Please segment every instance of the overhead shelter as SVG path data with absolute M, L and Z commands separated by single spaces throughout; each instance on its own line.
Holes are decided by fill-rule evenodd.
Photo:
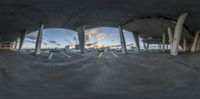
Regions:
M 65 28 L 69 29 L 76 30 L 79 25 L 84 25 L 86 29 L 103 26 L 109 27 L 117 27 L 121 26 L 122 28 L 127 30 L 131 32 L 135 32 L 147 42 L 158 43 L 158 39 L 162 38 L 162 34 L 168 32 L 167 28 L 171 27 L 173 32 L 174 30 L 177 19 L 180 14 L 187 12 L 189 15 L 185 21 L 183 28 L 183 32 L 181 36 L 181 40 L 187 39 L 187 42 L 191 43 L 195 34 L 196 30 L 198 30 L 200 25 L 199 19 L 200 15 L 200 8 L 197 7 L 200 3 L 198 0 L 176 0 L 172 1 L 166 0 L 112 0 L 86 0 L 82 1 L 78 0 L 0 0 L 0 36 L 2 41 L 15 41 L 20 34 L 26 30 L 30 32 L 37 30 L 40 26 L 41 23 L 44 23 L 45 28 L 57 27 L 58 28 Z M 165 41 L 168 41 L 168 35 Z M 152 41 L 148 38 L 155 39 Z

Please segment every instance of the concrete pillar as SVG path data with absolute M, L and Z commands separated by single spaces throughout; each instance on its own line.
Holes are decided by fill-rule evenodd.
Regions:
M 139 38 L 139 34 L 135 32 L 132 32 L 133 34 L 134 39 L 137 47 L 138 51 L 140 51 L 140 45 Z
M 143 43 L 144 49 L 147 50 L 148 48 L 148 43 L 147 45 L 144 41 Z
M 20 51 L 21 51 L 25 38 L 25 37 L 27 33 L 27 31 L 26 31 L 22 33 L 21 33 L 20 37 L 19 50 Z
M 13 52 L 16 41 L 14 41 L 10 43 L 10 50 L 12 50 Z
M 173 43 L 171 47 L 171 55 L 175 55 L 174 56 L 178 55 L 178 49 L 181 37 L 182 31 L 183 26 L 186 18 L 188 14 L 189 13 L 185 13 L 181 14 L 178 18 L 175 29 L 174 34 Z
M 200 38 L 199 36 L 197 44 L 196 51 L 199 51 L 200 45 Z
M 165 52 L 165 47 L 166 37 L 164 32 L 162 35 L 162 52 Z
M 171 28 L 169 27 L 168 26 L 168 31 L 169 41 L 170 47 L 172 47 L 173 41 L 173 33 Z
M 146 46 L 145 42 L 143 42 L 144 49 L 146 50 L 147 49 Z
M 17 47 L 19 43 L 19 38 L 18 36 L 15 42 L 14 49 L 15 50 L 17 50 Z
M 149 49 L 149 44 L 147 42 L 147 49 Z
M 41 48 L 43 35 L 44 24 L 41 24 L 40 28 L 39 29 L 37 37 L 35 50 L 35 54 L 38 55 L 41 53 Z
M 168 51 L 169 48 L 169 44 L 166 45 Z
M 185 39 L 183 39 L 183 50 L 186 51 L 187 51 L 187 40 Z
M 195 52 L 197 46 L 197 42 L 199 37 L 199 30 L 198 30 L 195 35 L 191 49 L 191 52 Z
M 125 39 L 123 31 L 122 26 L 119 26 L 119 31 L 121 44 L 121 48 L 122 54 L 127 54 L 127 51 Z
M 80 50 L 82 54 L 85 52 L 85 25 L 81 25 L 76 28 L 78 35 L 79 40 L 79 44 Z
M 162 47 L 160 46 L 163 44 L 159 43 L 158 46 L 159 50 L 162 51 Z
M 12 50 L 15 50 L 16 41 L 13 41 L 12 46 Z

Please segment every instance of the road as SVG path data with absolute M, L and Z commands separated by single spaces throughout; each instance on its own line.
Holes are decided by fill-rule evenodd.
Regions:
M 106 52 L 102 53 L 94 53 L 83 61 L 75 62 L 76 63 L 60 66 L 47 66 L 35 64 L 30 61 L 22 55 L 14 53 L 9 53 L 10 55 L 14 55 L 18 57 L 8 57 L 7 53 L 6 55 L 1 54 L 0 60 L 1 64 L 0 81 L 0 98 L 11 98 L 20 99 L 24 98 L 31 99 L 36 99 L 40 98 L 45 99 L 199 99 L 200 85 L 199 87 L 200 79 L 200 73 L 197 59 L 199 58 L 193 55 L 185 57 L 186 56 L 172 57 L 164 54 L 152 53 L 135 53 L 124 55 L 114 52 Z M 184 60 L 188 60 L 187 62 Z

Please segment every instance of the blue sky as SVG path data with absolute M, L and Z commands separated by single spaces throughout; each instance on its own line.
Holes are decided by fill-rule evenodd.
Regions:
M 67 46 L 65 45 L 70 45 L 78 43 L 78 37 L 77 32 L 66 29 L 54 28 L 50 28 L 48 29 L 44 29 L 43 33 L 43 37 L 42 48 L 54 48 L 56 47 L 61 48 Z M 94 43 L 98 45 L 98 44 L 102 44 L 106 46 L 109 45 L 119 45 L 120 43 L 119 31 L 118 28 L 104 27 L 100 27 L 98 28 L 94 28 L 86 30 L 86 44 Z M 30 33 L 27 35 L 26 36 L 23 48 L 35 48 L 35 43 L 38 31 L 37 31 Z M 124 31 L 125 39 L 126 39 L 126 43 L 129 44 L 134 43 L 134 41 L 132 33 L 127 31 Z

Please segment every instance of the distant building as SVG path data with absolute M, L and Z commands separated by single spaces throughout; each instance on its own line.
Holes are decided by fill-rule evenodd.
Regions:
M 12 47 L 13 43 L 9 42 L 0 42 L 0 49 L 4 49 L 8 50 L 12 49 L 13 45 Z

